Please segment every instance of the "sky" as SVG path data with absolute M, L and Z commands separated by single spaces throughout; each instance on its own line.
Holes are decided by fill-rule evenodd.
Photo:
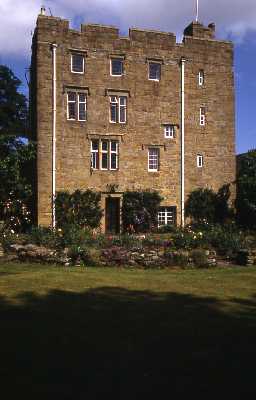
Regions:
M 69 19 L 71 27 L 79 29 L 81 23 L 101 23 L 107 25 L 114 25 L 119 27 L 121 35 L 127 35 L 129 27 L 134 27 L 156 29 L 175 33 L 178 41 L 181 41 L 184 28 L 196 17 L 196 0 L 69 0 L 0 0 L 0 63 L 8 66 L 22 82 L 21 90 L 27 95 L 28 91 L 25 74 L 30 64 L 30 53 L 32 34 L 36 23 L 36 19 L 42 5 L 46 7 L 47 14 Z M 215 22 L 217 39 L 231 40 L 234 42 L 235 58 L 236 112 L 236 149 L 238 154 L 245 152 L 256 147 L 256 37 L 256 0 L 199 0 L 199 21 L 207 25 L 211 22 Z

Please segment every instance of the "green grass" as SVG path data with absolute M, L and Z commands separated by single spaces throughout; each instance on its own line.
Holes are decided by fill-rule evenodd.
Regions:
M 175 396 L 204 394 L 210 397 L 224 395 L 241 397 L 256 394 L 254 371 L 256 348 L 256 268 L 222 268 L 203 270 L 138 270 L 111 268 L 75 268 L 22 264 L 0 264 L 1 361 L 0 365 L 1 391 L 8 390 L 6 399 L 15 399 L 19 396 L 29 399 L 101 399 L 105 394 L 120 399 L 135 399 L 154 395 L 158 399 Z

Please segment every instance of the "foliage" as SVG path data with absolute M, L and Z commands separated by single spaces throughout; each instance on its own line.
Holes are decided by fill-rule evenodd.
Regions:
M 71 245 L 68 252 L 68 255 L 74 263 L 85 264 L 89 262 L 91 262 L 91 260 L 89 252 L 86 246 L 82 245 L 84 246 Z
M 86 227 L 95 228 L 99 227 L 101 218 L 103 213 L 99 205 L 100 201 L 100 194 L 92 191 L 89 189 L 83 192 L 77 189 L 74 193 L 62 192 L 57 193 L 55 202 L 56 212 L 56 216 L 58 227 L 64 228 L 67 225 L 78 225 L 81 227 Z
M 17 199 L 13 192 L 10 192 L 9 198 L 4 201 L 0 201 L 0 218 L 4 223 L 2 229 L 4 232 L 9 231 L 12 233 L 15 233 L 27 231 L 31 224 L 31 213 L 27 205 L 25 200 Z
M 21 83 L 8 68 L 4 66 L 0 66 L 0 167 L 0 220 L 4 220 L 5 224 L 5 230 L 10 229 L 16 231 L 20 231 L 26 229 L 31 221 L 32 191 L 32 171 L 36 170 L 31 166 L 35 157 L 35 150 L 34 145 L 25 141 L 21 137 L 27 136 L 27 106 L 25 96 L 19 93 L 18 89 Z
M 0 122 L 1 120 L 0 129 L 0 136 L 4 135 L 4 136 L 8 135 L 10 138 L 20 136 L 26 136 L 28 132 L 27 131 L 27 124 L 28 110 L 26 98 L 24 95 L 18 92 L 21 82 L 13 73 L 9 68 L 3 65 L 0 65 Z
M 122 215 L 124 231 L 139 232 L 146 232 L 157 226 L 157 211 L 159 207 L 160 203 L 162 199 L 158 192 L 154 191 L 126 191 L 123 196 L 123 200 Z
M 239 224 L 252 229 L 256 229 L 256 150 L 251 150 L 247 154 L 239 156 L 238 167 L 237 192 L 236 204 L 237 214 L 237 219 Z
M 193 221 L 199 223 L 205 221 L 212 223 L 221 223 L 225 222 L 228 218 L 232 216 L 232 211 L 229 206 L 228 202 L 230 197 L 230 190 L 229 185 L 223 185 L 216 194 L 212 189 L 204 188 L 206 189 L 201 188 L 197 189 L 190 194 L 186 202 L 185 208 L 186 216 L 191 217 Z
M 191 251 L 190 256 L 192 260 L 194 266 L 195 265 L 197 267 L 207 267 L 208 265 L 208 259 L 206 253 L 207 252 L 203 249 L 195 249 Z

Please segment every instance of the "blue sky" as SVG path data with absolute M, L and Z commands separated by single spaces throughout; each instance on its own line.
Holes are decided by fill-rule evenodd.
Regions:
M 236 135 L 237 153 L 241 153 L 256 147 L 256 75 L 255 71 L 256 53 L 256 0 L 199 0 L 199 20 L 204 23 L 215 22 L 218 38 L 232 40 L 235 46 L 235 72 L 236 94 Z M 109 24 L 115 25 L 119 27 L 121 34 L 127 34 L 129 27 L 136 27 L 165 30 L 175 33 L 181 41 L 183 29 L 195 18 L 195 8 L 196 0 L 147 0 L 43 0 L 47 13 L 69 19 L 72 27 L 79 28 L 81 22 L 87 22 Z M 27 94 L 28 90 L 25 78 L 25 69 L 29 67 L 30 61 L 30 53 L 31 37 L 42 2 L 42 0 L 0 0 L 0 64 L 8 65 L 22 81 L 22 91 Z

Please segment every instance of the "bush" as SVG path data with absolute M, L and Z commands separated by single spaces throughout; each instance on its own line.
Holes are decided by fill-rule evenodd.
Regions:
M 58 227 L 62 228 L 68 225 L 78 225 L 84 228 L 98 228 L 100 225 L 101 218 L 103 214 L 103 210 L 101 210 L 100 205 L 100 201 L 101 195 L 88 189 L 84 192 L 77 190 L 71 194 L 67 192 L 59 192 L 56 197 L 55 203 L 56 211 L 56 218 Z
M 44 246 L 50 248 L 56 248 L 61 246 L 61 236 L 59 231 L 55 231 L 50 228 L 40 226 L 38 227 L 32 227 L 30 235 L 30 243 L 32 243 L 40 246 Z
M 202 249 L 195 249 L 191 251 L 190 256 L 194 265 L 198 267 L 208 267 L 208 258 L 206 254 L 206 251 Z
M 192 192 L 189 196 L 186 202 L 185 208 L 186 216 L 192 218 L 193 222 L 199 223 L 203 223 L 205 221 L 209 223 L 224 223 L 228 219 L 232 218 L 234 214 L 232 209 L 230 209 L 228 203 L 230 196 L 230 192 L 229 185 L 223 185 L 216 194 L 212 189 L 207 189 L 200 188 Z
M 3 220 L 4 223 L 0 229 L 3 231 L 10 231 L 14 233 L 26 232 L 31 225 L 31 213 L 27 205 L 26 201 L 20 198 L 17 198 L 13 192 L 10 192 L 9 197 L 5 200 L 0 201 L 0 220 Z
M 68 253 L 68 255 L 71 259 L 74 264 L 78 263 L 81 264 L 87 264 L 92 261 L 88 250 L 85 246 L 81 246 L 73 245 L 69 248 Z
M 152 191 L 129 191 L 124 193 L 123 198 L 122 216 L 123 222 L 124 231 L 146 232 L 157 226 L 157 213 L 160 203 L 162 199 L 158 192 Z

